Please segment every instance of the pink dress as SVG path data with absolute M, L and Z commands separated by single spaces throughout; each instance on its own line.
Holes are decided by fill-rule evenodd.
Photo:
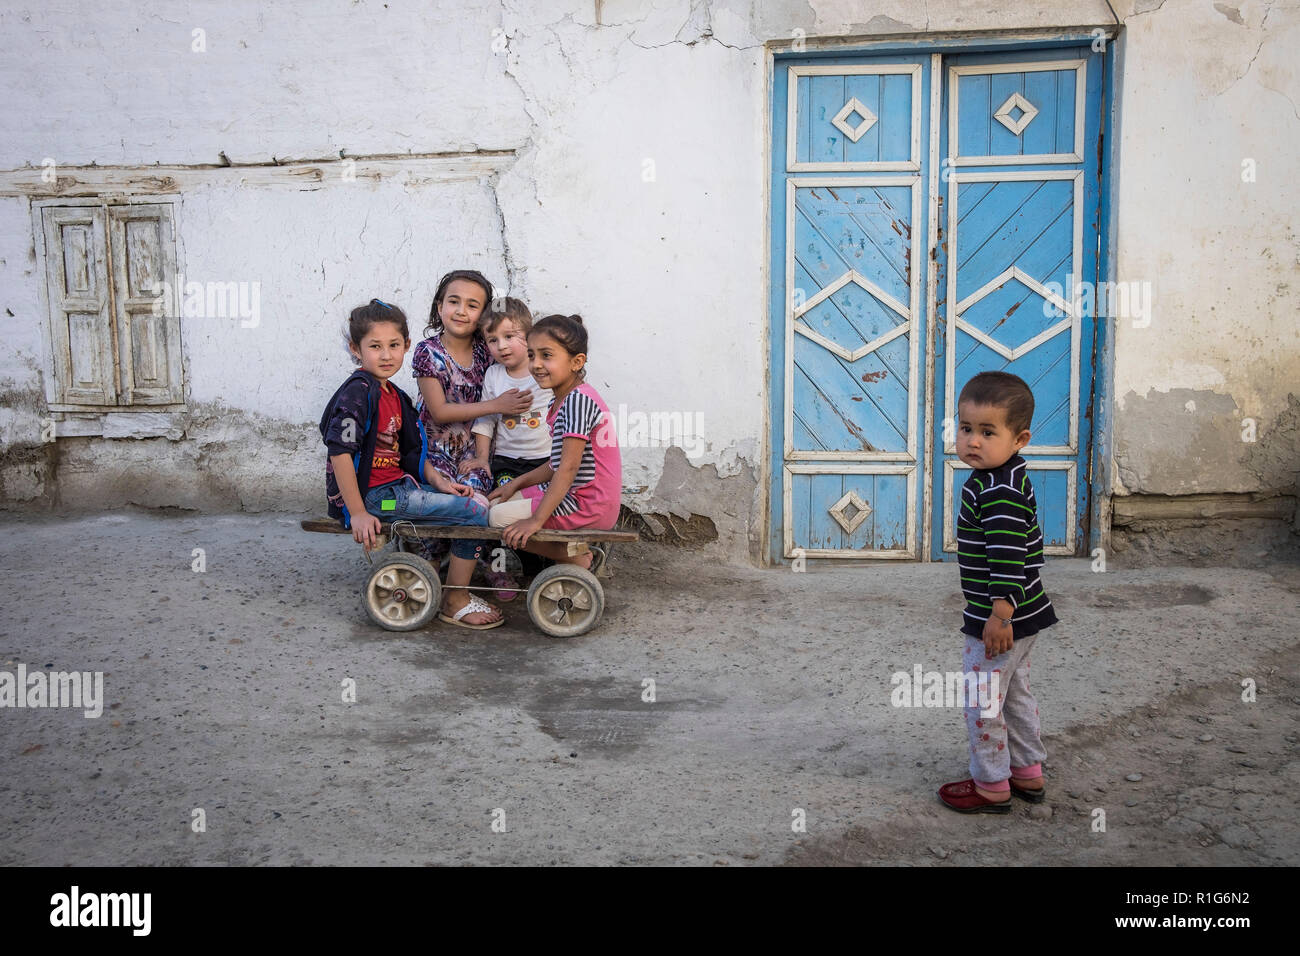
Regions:
M 621 459 L 615 423 L 605 403 L 591 385 L 584 383 L 574 389 L 559 403 L 552 402 L 546 419 L 551 431 L 550 466 L 558 471 L 565 437 L 579 437 L 586 441 L 579 469 L 570 488 L 544 527 L 565 530 L 593 527 L 609 529 L 614 527 L 618 519 L 621 501 Z M 535 512 L 550 483 L 543 483 L 523 489 L 520 494 L 530 499 Z

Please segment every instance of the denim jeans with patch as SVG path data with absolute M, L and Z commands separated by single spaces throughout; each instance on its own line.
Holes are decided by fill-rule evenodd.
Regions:
M 401 479 L 371 488 L 363 498 L 367 512 L 385 521 L 402 519 L 425 524 L 438 525 L 487 526 L 487 510 L 470 498 L 439 492 L 430 485 L 417 483 L 413 476 L 407 475 Z M 452 539 L 451 550 L 453 555 L 462 558 L 477 559 L 481 554 L 483 543 L 481 539 Z M 389 500 L 396 502 L 388 511 L 383 508 L 383 502 Z

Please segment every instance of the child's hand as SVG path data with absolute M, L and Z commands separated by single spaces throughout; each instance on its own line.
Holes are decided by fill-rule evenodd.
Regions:
M 505 501 L 513 496 L 513 492 L 508 484 L 494 487 L 486 497 L 490 504 L 494 504 Z
M 513 549 L 522 549 L 532 535 L 541 528 L 542 523 L 534 518 L 519 520 L 502 531 L 502 540 L 505 545 Z
M 351 529 L 355 541 L 362 544 L 367 552 L 373 549 L 376 536 L 380 534 L 382 522 L 375 516 L 368 513 L 352 516 Z
M 524 391 L 517 388 L 512 388 L 505 391 L 492 402 L 495 412 L 505 415 L 520 415 L 530 410 L 532 405 L 532 391 Z
M 448 482 L 448 489 L 447 493 L 463 497 L 471 497 L 474 493 L 474 489 L 468 485 L 456 482 Z
M 481 458 L 476 457 L 468 459 L 461 463 L 458 469 L 458 473 L 463 475 L 475 469 L 481 469 L 490 473 L 490 466 L 488 462 Z
M 1012 649 L 1014 640 L 1013 628 L 1009 621 L 1014 612 L 1009 603 L 1001 600 L 995 600 L 992 614 L 986 622 L 983 631 L 983 639 L 986 650 L 986 659 L 992 659 Z

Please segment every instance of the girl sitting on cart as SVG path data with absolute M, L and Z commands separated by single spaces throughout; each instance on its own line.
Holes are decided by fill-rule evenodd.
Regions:
M 501 539 L 507 547 L 523 548 L 562 563 L 573 563 L 589 569 L 594 556 L 589 552 L 571 558 L 562 542 L 529 542 L 530 537 L 540 528 L 567 529 L 595 528 L 612 529 L 618 520 L 621 497 L 621 460 L 615 425 L 604 400 L 585 379 L 588 342 L 587 331 L 580 316 L 549 315 L 532 326 L 528 338 L 531 372 L 539 387 L 553 391 L 554 399 L 546 417 L 551 436 L 551 448 L 548 462 L 491 491 L 487 499 L 493 504 L 489 518 L 491 526 L 504 528 Z
M 383 520 L 408 519 L 427 524 L 485 526 L 488 512 L 468 485 L 450 480 L 424 459 L 417 415 L 409 396 L 388 380 L 400 369 L 410 345 L 407 317 L 400 308 L 375 299 L 351 311 L 348 325 L 349 351 L 360 366 L 332 396 L 319 425 L 329 453 L 325 482 L 330 515 L 352 529 L 354 539 L 370 550 Z M 480 541 L 455 538 L 439 620 L 480 631 L 504 624 L 501 611 L 466 590 L 483 547 Z

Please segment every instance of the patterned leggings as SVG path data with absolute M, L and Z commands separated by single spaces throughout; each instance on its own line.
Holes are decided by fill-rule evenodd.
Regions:
M 1046 754 L 1041 741 L 1038 705 L 1029 688 L 1029 656 L 1038 635 L 1015 639 L 1012 649 L 990 660 L 985 659 L 985 648 L 982 640 L 965 634 L 963 673 L 986 673 L 997 676 L 997 695 L 983 711 L 995 711 L 986 717 L 978 705 L 965 707 L 964 712 L 970 743 L 970 770 L 972 778 L 984 789 L 992 791 L 1009 790 L 1008 778 L 1027 779 L 1041 775 L 1041 763 Z

